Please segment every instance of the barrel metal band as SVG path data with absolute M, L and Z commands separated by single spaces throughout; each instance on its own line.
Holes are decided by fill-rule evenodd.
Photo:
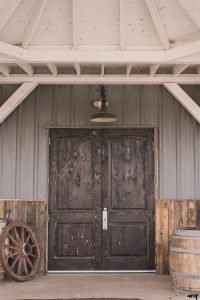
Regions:
M 175 252 L 184 253 L 188 253 L 192 254 L 190 253 L 196 254 L 200 254 L 200 249 L 190 248 L 189 249 L 176 247 L 172 246 L 170 246 L 170 251 Z
M 193 237 L 189 236 L 191 237 L 185 236 L 177 236 L 179 235 L 175 236 L 177 235 L 172 235 L 171 238 L 172 239 L 189 240 L 199 240 L 200 242 L 200 237 L 198 236 L 191 236 Z
M 185 274 L 181 273 L 175 272 L 170 271 L 170 275 L 183 278 L 192 279 L 196 279 L 200 280 L 200 275 Z
M 173 235 L 178 236 L 187 236 L 192 237 L 196 236 L 200 237 L 200 230 L 192 229 L 189 230 L 185 229 L 187 230 L 183 229 L 177 229 L 177 228 L 173 230 Z

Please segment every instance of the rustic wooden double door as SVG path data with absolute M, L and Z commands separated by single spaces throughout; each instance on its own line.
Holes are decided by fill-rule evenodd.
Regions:
M 153 129 L 50 129 L 50 147 L 49 214 L 49 270 L 149 270 L 154 269 L 155 246 L 154 241 L 154 144 Z

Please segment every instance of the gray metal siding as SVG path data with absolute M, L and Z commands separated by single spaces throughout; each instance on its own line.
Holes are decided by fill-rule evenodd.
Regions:
M 90 126 L 89 118 L 95 111 L 90 101 L 100 98 L 95 86 L 85 86 L 40 86 L 21 104 L 19 108 L 8 117 L 0 127 L 0 198 L 48 198 L 48 127 L 79 127 Z M 153 126 L 158 128 L 158 184 L 159 198 L 166 199 L 200 199 L 200 184 L 199 180 L 200 164 L 200 126 L 173 97 L 163 86 L 145 86 L 108 86 L 109 110 L 117 114 L 119 119 L 117 126 Z M 0 86 L 1 103 L 15 90 L 17 86 Z M 183 87 L 198 103 L 200 94 L 199 86 Z

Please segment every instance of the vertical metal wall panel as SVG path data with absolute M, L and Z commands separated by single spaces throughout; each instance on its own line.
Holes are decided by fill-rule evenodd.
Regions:
M 19 107 L 18 114 L 18 137 L 17 135 L 18 142 L 18 146 L 17 169 L 16 184 L 16 198 L 33 198 L 34 169 L 34 131 L 35 111 L 34 94 L 31 94 L 29 98 L 24 101 L 23 105 Z
M 71 122 L 71 111 L 72 99 L 71 95 L 72 91 L 72 86 L 54 86 L 53 89 L 53 96 L 54 104 L 53 109 L 54 107 L 53 113 L 55 117 L 56 126 L 59 127 L 63 127 L 70 126 Z
M 157 120 L 158 98 L 159 86 L 152 86 L 148 85 L 150 86 L 142 86 L 142 90 L 141 97 L 140 102 L 141 100 L 141 125 L 148 126 L 153 126 L 157 127 Z M 162 101 L 162 99 L 158 99 L 161 101 Z
M 160 198 L 169 199 L 174 199 L 175 197 L 174 191 L 176 191 L 177 184 L 176 183 L 177 180 L 176 175 L 177 174 L 176 169 L 176 138 L 177 138 L 176 131 L 176 113 L 177 101 L 167 92 L 161 87 L 161 98 L 158 100 L 161 101 L 161 109 L 162 109 L 160 121 L 161 122 L 160 127 L 160 136 L 159 138 L 162 144 L 162 147 L 160 155 L 160 159 L 162 162 L 162 171 L 160 184 L 162 184 L 162 191 L 160 194 Z
M 1 177 L 0 175 L 1 181 L 1 189 L 0 191 L 3 196 L 3 198 L 15 198 L 16 196 L 16 171 L 17 143 L 17 111 L 15 111 L 10 117 L 5 120 L 3 124 L 2 124 L 0 141 L 1 145 L 1 171 L 0 169 Z
M 48 135 L 48 127 L 54 126 L 53 121 L 53 86 L 41 86 L 37 91 L 37 95 L 36 99 L 37 103 L 37 108 L 36 113 L 38 117 L 38 124 L 37 133 L 36 137 L 38 145 L 38 151 L 37 166 L 36 170 L 37 174 L 37 198 L 42 199 L 48 199 L 48 154 L 49 150 Z
M 72 109 L 73 107 L 72 113 L 73 117 L 73 121 L 72 125 L 75 126 L 85 126 L 89 125 L 89 119 L 90 113 L 89 115 L 90 108 L 91 102 L 90 104 L 89 93 L 89 86 L 85 85 L 79 85 L 77 86 L 73 86 L 72 89 L 73 89 L 72 94 Z
M 106 89 L 108 90 L 107 96 L 107 100 L 109 100 L 109 102 L 108 111 L 113 113 L 117 115 L 118 119 L 117 124 L 118 126 L 123 125 L 124 116 L 123 111 L 124 105 L 124 87 L 119 85 L 117 86 L 110 86 Z
M 94 85 L 89 86 L 85 85 L 79 86 L 39 86 L 0 126 L 0 198 L 48 198 L 48 128 L 55 127 L 77 127 L 94 126 L 89 120 L 91 115 L 98 110 L 91 105 L 92 100 L 99 100 L 99 93 Z M 116 113 L 119 119 L 117 126 L 154 126 L 158 128 L 158 138 L 159 174 L 158 178 L 159 190 L 159 198 L 168 199 L 200 199 L 200 189 L 199 185 L 200 173 L 200 126 L 164 87 L 158 86 L 107 86 L 108 98 L 110 102 L 109 111 Z M 8 98 L 17 87 L 1 86 L 0 93 L 1 102 Z M 184 87 L 191 97 L 198 101 L 200 92 L 198 87 Z
M 194 178 L 194 152 L 195 146 L 193 138 L 194 138 L 194 134 L 193 132 L 195 127 L 193 118 L 184 110 L 181 110 L 180 115 L 180 152 L 179 154 L 181 158 L 181 183 L 180 181 L 181 189 L 181 198 L 192 199 L 194 199 L 194 192 L 195 188 L 194 183 L 195 185 Z
M 141 118 L 140 114 L 141 108 L 141 92 L 142 86 L 138 85 L 135 85 L 134 88 L 134 93 L 132 86 L 128 85 L 126 86 L 124 86 L 124 125 L 131 126 L 136 126 L 140 125 L 141 121 L 140 118 Z

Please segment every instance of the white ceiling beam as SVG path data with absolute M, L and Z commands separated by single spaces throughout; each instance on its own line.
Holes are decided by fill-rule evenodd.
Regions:
M 75 71 L 78 77 L 79 76 L 81 75 L 81 69 L 79 64 L 77 63 L 75 63 L 74 66 Z
M 18 63 L 18 65 L 23 71 L 24 69 L 24 72 L 28 74 L 30 76 L 32 76 L 34 73 L 34 69 L 32 65 L 28 63 Z
M 23 83 L 8 99 L 7 101 L 3 103 L 0 107 L 0 124 L 14 111 L 31 92 L 35 89 L 38 84 L 35 82 L 26 82 L 28 83 Z
M 124 0 L 118 0 L 120 1 L 119 10 L 119 46 L 120 50 L 124 50 Z
M 192 43 L 177 47 L 171 49 L 167 51 L 166 52 L 166 60 L 169 61 L 175 61 L 179 60 L 188 56 L 191 56 L 200 53 L 200 40 L 196 40 L 198 41 L 192 42 Z M 188 60 L 190 59 L 189 57 Z
M 139 62 L 143 63 L 148 62 L 161 62 L 165 61 L 165 55 L 164 51 L 116 51 L 118 50 L 110 51 L 104 51 L 88 50 L 90 51 L 84 50 L 85 51 L 79 50 L 72 50 L 68 51 L 64 50 L 32 50 L 22 49 L 27 58 L 26 62 L 33 63 L 69 63 L 73 64 L 78 63 L 95 63 L 93 64 L 102 63 L 124 63 Z M 0 52 L 1 54 L 1 47 Z
M 38 0 L 37 3 L 36 7 L 33 14 L 32 18 L 30 22 L 30 24 L 27 30 L 23 40 L 22 42 L 22 46 L 25 48 L 27 48 L 31 43 L 31 41 L 33 37 L 38 26 L 44 11 L 44 9 L 47 4 L 47 0 Z
M 189 0 L 178 0 L 179 4 L 192 20 L 199 29 L 200 29 L 200 14 L 199 14 L 200 12 L 195 6 L 191 0 L 187 1 Z
M 163 83 L 163 84 L 166 88 L 181 104 L 197 121 L 199 124 L 200 122 L 200 106 L 196 104 L 194 100 L 177 84 L 175 83 Z
M 150 76 L 154 76 L 159 68 L 160 66 L 160 64 L 154 64 L 150 66 L 149 72 Z
M 5 76 L 9 76 L 11 71 L 10 67 L 6 64 L 0 64 L 0 73 L 1 73 Z
M 11 61 L 8 57 L 8 61 L 12 62 L 13 60 L 13 59 L 17 61 L 20 60 L 28 60 L 29 54 L 26 50 L 20 47 L 16 46 L 14 46 L 10 44 L 0 41 L 0 54 L 8 56 L 12 58 Z M 5 61 L 5 58 L 4 59 Z
M 181 74 L 189 65 L 187 64 L 178 64 L 180 65 L 175 65 L 173 68 L 173 72 L 174 76 L 177 76 Z
M 130 76 L 131 71 L 133 64 L 127 64 L 126 69 L 126 76 Z
M 52 74 L 52 75 L 56 76 L 58 72 L 58 69 L 56 65 L 51 63 L 47 64 L 47 66 Z
M 198 74 L 194 75 L 183 75 L 179 76 L 167 75 L 156 75 L 152 77 L 148 75 L 133 75 L 129 76 L 123 75 L 108 75 L 104 76 L 98 75 L 83 75 L 79 76 L 75 75 L 60 75 L 56 76 L 48 75 L 35 75 L 32 77 L 19 75 L 11 75 L 8 77 L 0 76 L 0 84 L 18 84 L 26 82 L 31 82 L 35 81 L 39 84 L 54 84 L 88 84 L 128 84 L 132 85 L 137 84 L 142 84 L 146 85 L 150 84 L 154 85 L 160 84 L 167 83 L 188 84 L 196 84 L 200 85 L 200 77 Z
M 198 64 L 200 61 L 200 40 L 189 44 L 164 51 L 121 51 L 115 50 L 111 51 L 81 50 L 34 50 L 24 49 L 20 47 L 14 46 L 0 41 L 0 62 L 5 63 L 17 63 L 20 61 L 26 62 L 31 64 L 34 63 L 45 63 L 43 64 L 52 63 L 69 63 L 73 64 L 78 63 L 89 63 L 102 64 L 100 63 L 111 64 L 120 63 L 125 64 L 129 63 L 156 64 L 166 64 L 171 62 L 180 63 Z M 5 58 L 6 55 L 9 58 Z
M 22 1 L 21 0 L 17 0 L 13 1 L 14 0 L 9 0 L 4 7 L 0 12 L 0 32 L 3 29 L 10 19 L 19 6 Z
M 150 14 L 152 18 L 154 25 L 159 37 L 162 44 L 165 49 L 169 49 L 170 47 L 169 39 L 168 38 L 167 33 L 164 26 L 160 15 L 157 7 L 156 2 L 155 0 L 145 0 L 147 6 Z

